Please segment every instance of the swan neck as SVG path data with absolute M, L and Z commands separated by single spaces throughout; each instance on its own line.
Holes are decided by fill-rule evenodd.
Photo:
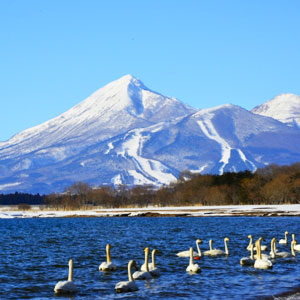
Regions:
M 196 243 L 197 247 L 198 255 L 200 258 L 202 255 L 201 250 L 199 244 L 200 243 Z
M 249 244 L 247 248 L 250 248 L 253 242 L 253 238 L 252 237 L 248 238 L 250 239 Z
M 256 243 L 257 258 L 261 260 L 262 258 L 260 245 L 260 241 L 258 240 Z
M 270 254 L 272 258 L 275 258 L 274 244 L 275 240 L 272 239 L 271 244 L 271 250 Z
M 254 254 L 253 245 L 251 245 L 250 250 L 250 257 L 253 261 L 254 257 Z
M 106 251 L 107 263 L 111 263 L 110 248 L 109 243 L 106 247 Z
M 146 248 L 145 251 L 145 266 L 146 272 L 149 272 L 149 268 L 148 264 L 149 260 L 149 248 Z
M 73 281 L 73 262 L 72 258 L 69 262 L 69 268 L 68 281 Z
M 294 248 L 295 243 L 294 242 L 293 240 L 291 243 L 291 252 L 292 256 L 296 256 Z
M 289 242 L 288 241 L 287 238 L 288 233 L 286 231 L 285 234 L 285 243 Z
M 128 277 L 129 281 L 134 281 L 134 280 L 132 276 L 131 268 L 133 263 L 133 260 L 131 260 L 128 264 Z
M 190 265 L 194 264 L 193 263 L 193 249 L 191 246 L 190 251 Z
M 224 241 L 225 248 L 225 252 L 228 256 L 229 252 L 226 238 Z
M 210 252 L 211 251 L 213 250 L 212 246 L 212 242 L 214 241 L 210 240 L 209 241 Z
M 155 264 L 155 250 L 153 250 L 152 253 L 152 268 L 154 269 L 156 267 Z

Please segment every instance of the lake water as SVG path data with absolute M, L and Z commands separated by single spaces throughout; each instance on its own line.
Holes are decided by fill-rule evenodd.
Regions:
M 283 238 L 286 230 L 297 235 L 300 243 L 300 217 L 217 217 L 195 218 L 190 217 L 136 218 L 124 218 L 66 218 L 44 219 L 18 219 L 0 220 L 0 299 L 143 299 L 263 299 L 268 296 L 290 291 L 300 286 L 300 252 L 296 258 L 278 259 L 271 270 L 258 270 L 251 267 L 241 267 L 239 263 L 240 258 L 250 253 L 245 249 L 249 241 L 247 235 L 252 234 L 256 240 L 260 235 L 267 241 L 262 244 L 268 244 L 272 237 Z M 143 262 L 144 256 L 143 249 L 147 246 L 161 250 L 161 255 L 157 256 L 156 262 L 162 273 L 161 277 L 147 281 L 137 281 L 139 291 L 128 294 L 115 294 L 114 287 L 116 283 L 127 279 L 127 264 L 130 259 L 135 259 L 140 266 Z M 197 262 L 203 271 L 198 274 L 190 275 L 185 270 L 189 262 L 189 258 L 178 258 L 175 254 L 180 251 L 188 250 L 191 245 L 195 248 L 195 239 L 203 239 L 202 250 L 208 250 L 208 239 L 213 239 L 215 248 L 224 248 L 223 238 L 229 236 L 229 256 L 214 258 L 205 257 Z M 58 298 L 53 291 L 55 284 L 61 280 L 68 280 L 68 258 L 74 258 L 74 281 L 79 291 L 73 297 L 63 296 Z M 105 246 L 109 242 L 112 246 L 111 253 L 113 262 L 119 267 L 116 272 L 105 274 L 98 270 L 99 264 L 105 260 Z M 279 250 L 290 251 L 290 246 L 286 247 L 277 244 Z

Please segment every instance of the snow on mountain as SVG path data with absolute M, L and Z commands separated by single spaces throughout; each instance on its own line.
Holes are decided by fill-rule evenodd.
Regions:
M 56 160 L 64 159 L 65 157 L 76 153 L 84 146 L 95 143 L 126 131 L 132 128 L 148 126 L 154 123 L 190 113 L 196 110 L 182 103 L 174 98 L 170 98 L 154 92 L 149 89 L 140 81 L 130 75 L 126 75 L 118 80 L 110 83 L 97 91 L 80 103 L 61 115 L 42 124 L 26 130 L 14 136 L 6 142 L 0 142 L 0 157 L 15 157 L 35 151 L 39 154 L 47 152 L 49 156 Z
M 300 128 L 300 96 L 293 94 L 281 94 L 269 101 L 252 109 L 252 112 L 258 114 L 271 117 L 278 120 L 291 126 L 295 126 Z
M 197 110 L 182 103 L 174 98 L 166 97 L 149 89 L 139 80 L 130 75 L 126 75 L 100 89 L 83 101 L 59 116 L 42 124 L 21 132 L 5 142 L 0 142 L 0 190 L 6 190 L 7 186 L 13 188 L 17 186 L 25 190 L 34 184 L 35 178 L 39 178 L 44 181 L 38 186 L 38 190 L 43 190 L 43 186 L 48 186 L 52 179 L 46 178 L 44 172 L 49 176 L 56 176 L 54 169 L 59 168 L 60 164 L 75 160 L 89 149 L 110 138 L 124 133 L 133 128 L 142 128 L 159 122 L 168 120 L 195 112 Z M 73 165 L 69 167 L 72 169 L 64 170 L 58 177 L 62 174 L 60 190 L 67 180 L 67 174 L 72 172 Z M 90 159 L 81 162 L 81 167 L 88 166 Z M 71 176 L 70 181 L 77 180 Z M 55 173 L 51 174 L 50 168 Z
M 167 184 L 175 180 L 181 171 L 187 169 L 197 173 L 215 173 L 220 174 L 230 171 L 253 170 L 271 163 L 287 164 L 300 160 L 300 135 L 299 131 L 289 127 L 271 118 L 254 114 L 238 106 L 228 104 L 210 109 L 203 110 L 190 115 L 176 118 L 170 121 L 158 123 L 148 127 L 130 130 L 125 134 L 115 137 L 101 146 L 110 164 L 109 172 L 113 172 L 107 178 L 112 178 L 111 182 L 115 184 L 152 184 L 156 185 Z M 112 167 L 111 161 L 118 162 L 118 167 L 124 163 L 123 168 Z M 101 174 L 108 172 L 102 169 Z
M 175 181 L 182 170 L 190 170 L 197 173 L 221 173 L 229 171 L 252 170 L 272 163 L 289 164 L 300 160 L 300 130 L 271 118 L 250 112 L 238 106 L 228 104 L 204 110 L 195 110 L 173 98 L 166 97 L 150 90 L 140 81 L 130 75 L 126 75 L 100 89 L 85 100 L 61 115 L 40 125 L 24 131 L 12 137 L 9 141 L 0 143 L 0 192 L 12 192 L 17 191 L 46 193 L 63 191 L 66 187 L 77 181 L 87 182 L 92 185 L 151 184 L 158 186 Z

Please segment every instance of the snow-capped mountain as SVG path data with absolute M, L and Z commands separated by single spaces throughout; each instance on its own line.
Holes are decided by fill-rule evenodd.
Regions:
M 252 109 L 252 112 L 258 114 L 271 117 L 278 120 L 291 126 L 295 126 L 300 128 L 300 96 L 293 94 L 282 94 L 277 96 L 269 101 Z
M 126 75 L 118 80 L 110 83 L 97 91 L 80 103 L 61 115 L 42 124 L 21 132 L 6 142 L 0 143 L 0 158 L 8 158 L 17 157 L 21 154 L 34 153 L 38 155 L 46 153 L 55 160 L 64 158 L 72 154 L 78 153 L 79 150 L 89 145 L 122 133 L 132 128 L 148 126 L 157 122 L 171 119 L 175 117 L 185 115 L 195 111 L 196 110 L 182 103 L 174 98 L 170 98 L 154 92 L 145 87 L 143 83 L 130 75 Z
M 215 173 L 220 174 L 227 171 L 238 171 L 247 169 L 253 171 L 268 164 L 276 162 L 286 164 L 300 160 L 300 135 L 299 131 L 289 127 L 271 118 L 256 115 L 238 106 L 228 104 L 210 109 L 203 110 L 188 116 L 177 118 L 168 122 L 164 122 L 145 128 L 134 129 L 122 135 L 111 140 L 107 146 L 106 155 L 124 160 L 131 163 L 130 168 L 119 170 L 112 178 L 115 183 L 129 182 L 130 184 L 153 183 L 167 183 L 175 179 L 180 170 L 188 170 L 198 173 Z
M 199 173 L 220 173 L 228 171 L 253 170 L 271 163 L 289 164 L 300 160 L 300 130 L 271 118 L 252 113 L 240 107 L 229 104 L 205 110 L 196 110 L 176 100 L 151 91 L 142 82 L 128 74 L 100 89 L 85 100 L 61 115 L 40 125 L 19 133 L 6 142 L 0 143 L 0 192 L 12 192 L 17 191 L 47 193 L 60 191 L 75 182 L 82 181 L 97 186 L 105 184 L 153 184 L 157 186 L 175 181 L 180 172 L 187 169 Z
M 14 190 L 20 188 L 25 190 L 30 189 L 31 184 L 35 184 L 37 178 L 44 178 L 44 182 L 39 180 L 37 190 L 44 190 L 43 186 L 52 186 L 52 180 L 49 176 L 62 177 L 61 187 L 65 185 L 64 180 L 69 183 L 67 173 L 75 174 L 76 170 L 71 168 L 55 175 L 54 169 L 58 167 L 60 162 L 63 163 L 70 160 L 75 160 L 89 149 L 108 139 L 134 128 L 140 128 L 195 112 L 196 110 L 182 103 L 174 98 L 166 97 L 149 89 L 140 81 L 129 74 L 111 83 L 97 91 L 80 103 L 61 115 L 42 124 L 26 130 L 14 136 L 10 140 L 0 143 L 0 191 L 11 187 Z M 71 180 L 80 180 L 77 175 Z M 98 174 L 94 175 L 98 177 L 101 184 L 101 179 Z M 46 173 L 54 171 L 52 175 Z M 24 184 L 32 180 L 32 183 Z M 85 165 L 84 161 L 80 166 Z

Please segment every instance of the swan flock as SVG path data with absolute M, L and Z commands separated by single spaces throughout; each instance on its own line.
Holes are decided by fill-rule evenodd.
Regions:
M 276 259 L 279 259 L 297 256 L 295 251 L 300 251 L 300 248 L 295 239 L 295 235 L 292 233 L 292 240 L 290 244 L 290 252 L 278 252 L 276 245 L 277 241 L 275 237 L 270 241 L 271 248 L 270 255 L 262 253 L 267 247 L 262 248 L 261 241 L 263 240 L 261 236 L 253 245 L 253 239 L 252 235 L 247 236 L 250 240 L 249 244 L 246 249 L 250 252 L 250 256 L 242 257 L 240 260 L 240 266 L 250 266 L 257 269 L 271 269 Z M 157 277 L 161 275 L 161 271 L 156 265 L 155 255 L 160 252 L 156 249 L 153 249 L 151 253 L 151 263 L 149 263 L 149 246 L 144 249 L 144 262 L 139 271 L 136 261 L 133 259 L 129 260 L 127 267 L 128 275 L 128 281 L 120 281 L 115 286 L 115 290 L 117 293 L 126 292 L 133 292 L 139 290 L 135 280 L 148 280 Z M 203 252 L 203 257 L 199 244 L 203 242 L 200 238 L 196 240 L 196 244 L 197 252 L 193 251 L 193 247 L 189 247 L 189 250 L 182 251 L 175 254 L 179 257 L 189 257 L 189 264 L 186 268 L 186 271 L 190 273 L 200 273 L 201 269 L 199 265 L 194 263 L 194 259 L 199 259 L 203 260 L 204 256 L 214 258 L 220 256 L 229 256 L 229 250 L 228 245 L 229 237 L 224 237 L 224 251 L 219 249 L 213 249 L 213 239 L 209 239 L 209 250 Z M 73 281 L 73 260 L 69 259 L 69 267 L 68 280 L 64 281 L 59 281 L 55 286 L 53 291 L 57 294 L 69 294 L 76 293 L 78 289 Z M 106 248 L 106 261 L 101 263 L 98 269 L 103 272 L 117 271 L 117 266 L 112 262 L 110 253 L 111 245 L 107 243 Z M 288 233 L 286 230 L 285 234 L 285 238 L 279 240 L 279 244 L 284 245 L 288 245 L 288 241 L 287 237 Z M 132 273 L 132 268 L 135 268 L 136 272 Z M 256 251 L 256 255 L 254 255 L 254 251 Z

